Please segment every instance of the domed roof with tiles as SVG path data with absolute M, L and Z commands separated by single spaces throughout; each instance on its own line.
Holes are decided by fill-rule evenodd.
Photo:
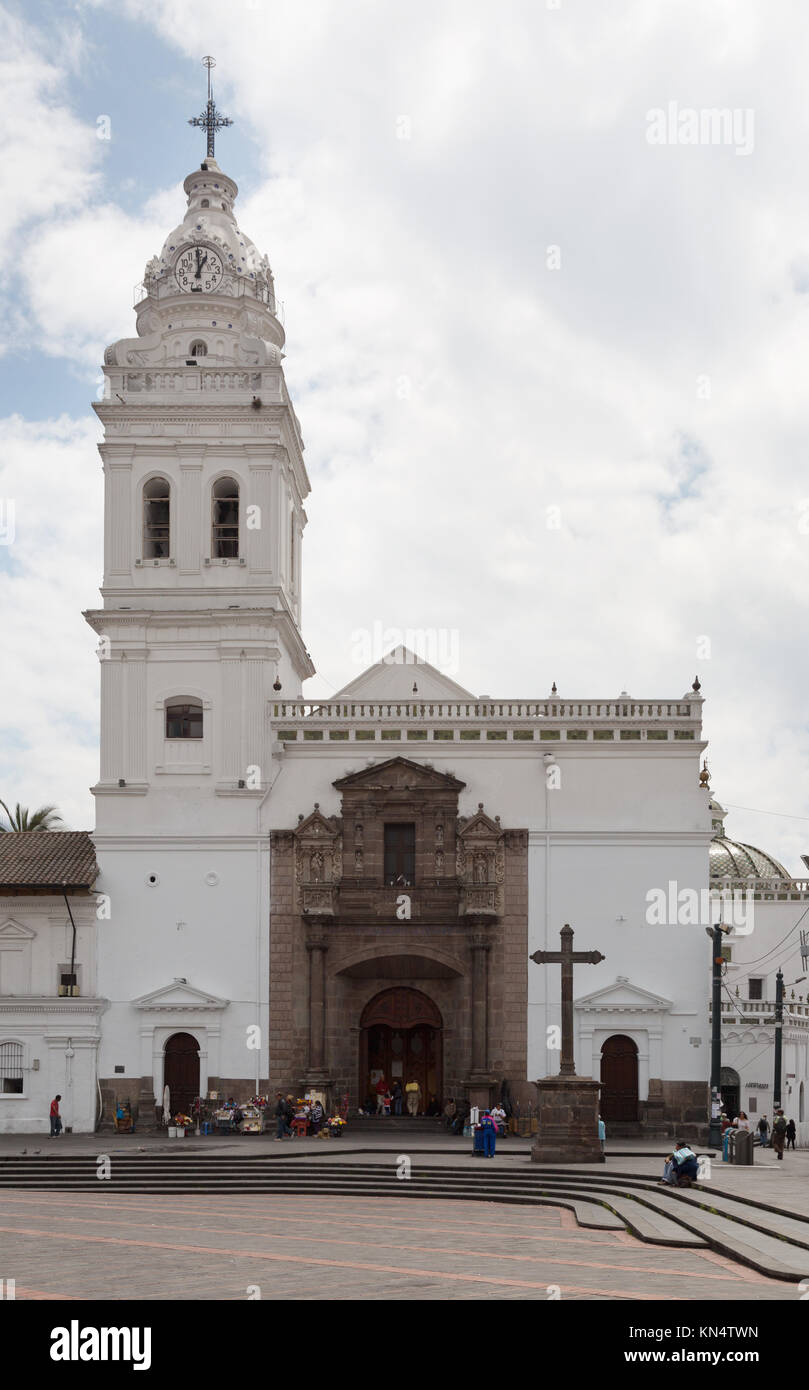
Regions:
M 711 800 L 709 808 L 711 812 L 714 835 L 709 845 L 710 878 L 714 879 L 727 877 L 735 879 L 753 877 L 757 879 L 790 879 L 790 875 L 784 866 L 767 853 L 754 846 L 732 840 L 725 834 L 724 827 L 725 809 L 715 800 Z

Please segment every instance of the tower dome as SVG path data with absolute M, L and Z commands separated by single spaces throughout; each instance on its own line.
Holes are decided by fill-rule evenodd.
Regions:
M 709 847 L 710 876 L 711 880 L 722 878 L 744 879 L 752 876 L 758 879 L 789 879 L 791 875 L 781 863 L 757 847 L 730 839 L 725 833 L 724 820 L 727 812 L 715 798 L 709 802 L 714 834 Z
M 183 248 L 215 246 L 221 257 L 224 278 L 221 285 L 212 286 L 223 293 L 238 293 L 238 281 L 244 282 L 247 294 L 252 293 L 274 313 L 276 308 L 272 273 L 267 256 L 261 254 L 253 242 L 238 226 L 232 209 L 238 190 L 237 184 L 220 170 L 215 158 L 207 157 L 198 170 L 188 175 L 183 184 L 189 203 L 183 221 L 174 228 L 166 238 L 159 256 L 148 262 L 144 283 L 154 293 L 176 293 L 181 286 L 174 283 L 178 270 L 178 260 Z

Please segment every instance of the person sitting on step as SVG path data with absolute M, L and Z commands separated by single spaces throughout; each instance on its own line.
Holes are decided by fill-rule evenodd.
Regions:
M 698 1161 L 694 1152 L 686 1142 L 681 1139 L 676 1141 L 675 1151 L 666 1158 L 661 1182 L 672 1186 L 690 1186 L 698 1175 Z

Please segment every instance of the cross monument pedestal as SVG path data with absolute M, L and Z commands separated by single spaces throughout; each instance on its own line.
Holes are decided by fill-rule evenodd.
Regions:
M 560 1073 L 535 1082 L 538 1094 L 538 1133 L 531 1152 L 532 1161 L 544 1163 L 581 1163 L 605 1161 L 598 1136 L 598 1099 L 601 1085 L 591 1077 L 580 1077 L 575 1074 L 573 1035 L 573 963 L 598 963 L 606 958 L 599 952 L 573 952 L 573 929 L 567 923 L 561 931 L 561 951 L 537 951 L 529 958 L 537 964 L 559 963 L 562 968 L 562 1038 Z

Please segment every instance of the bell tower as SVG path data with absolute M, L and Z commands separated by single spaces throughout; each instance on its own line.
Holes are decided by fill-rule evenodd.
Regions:
M 230 122 L 217 113 L 210 90 L 206 110 L 191 123 L 206 126 L 209 154 L 184 183 L 188 209 L 136 289 L 136 337 L 119 340 L 104 352 L 105 395 L 95 408 L 104 427 L 105 525 L 103 608 L 85 614 L 98 636 L 101 665 L 101 773 L 95 794 L 146 793 L 154 810 L 169 788 L 172 813 L 182 806 L 191 775 L 196 796 L 265 788 L 270 756 L 265 706 L 274 693 L 300 696 L 302 680 L 314 672 L 301 635 L 301 546 L 308 486 L 300 428 L 286 388 L 282 363 L 284 338 L 269 261 L 240 229 L 233 215 L 238 186 L 220 170 L 212 151 L 215 129 Z
M 280 691 L 293 699 L 314 670 L 301 635 L 301 547 L 308 487 L 300 428 L 287 392 L 282 365 L 284 338 L 270 265 L 235 220 L 236 183 L 220 170 L 213 151 L 216 131 L 231 123 L 216 110 L 210 85 L 211 59 L 207 59 L 209 97 L 202 116 L 190 122 L 206 130 L 207 157 L 185 180 L 186 213 L 148 264 L 135 296 L 136 334 L 105 349 L 105 396 L 95 407 L 104 429 L 105 528 L 102 606 L 84 614 L 98 636 L 101 682 L 101 752 L 95 838 L 100 868 L 99 982 L 110 1003 L 101 1050 L 100 1083 L 106 1112 L 118 1097 L 130 1098 L 144 1120 L 160 1112 L 165 1087 L 240 1094 L 260 1093 L 267 1075 L 270 847 L 265 818 L 276 769 L 268 706 Z M 193 1060 L 194 1081 L 171 1074 L 179 1049 Z

